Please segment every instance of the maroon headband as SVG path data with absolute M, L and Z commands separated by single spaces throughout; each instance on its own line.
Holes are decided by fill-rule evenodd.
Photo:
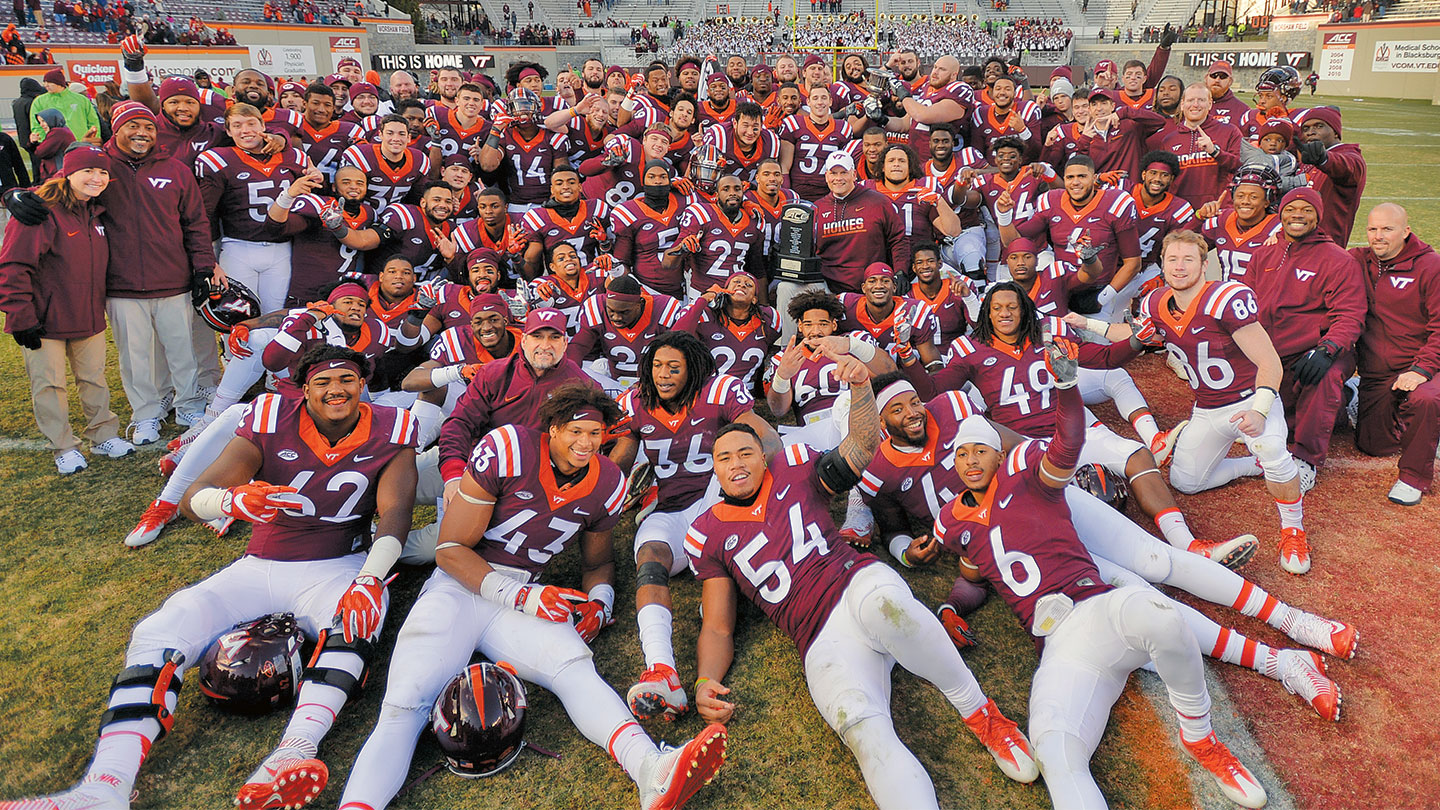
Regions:
M 577 410 L 570 418 L 567 422 L 582 421 L 595 421 L 604 424 L 607 422 L 597 407 L 586 405 Z
M 644 298 L 642 294 L 635 294 L 623 293 L 612 291 L 607 291 L 606 294 L 607 299 L 624 303 L 644 303 Z
M 308 370 L 304 381 L 308 383 L 316 374 L 337 369 L 348 369 L 354 372 L 357 376 L 362 377 L 364 376 L 360 368 L 354 361 L 342 358 L 330 360 L 313 365 Z
M 367 291 L 359 285 L 351 282 L 347 282 L 339 285 L 332 291 L 326 299 L 328 303 L 333 304 L 337 303 L 342 297 L 353 296 L 368 300 L 369 295 Z

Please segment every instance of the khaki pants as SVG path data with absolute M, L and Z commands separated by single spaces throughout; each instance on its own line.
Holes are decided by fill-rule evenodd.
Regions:
M 105 375 L 106 353 L 106 337 L 103 332 L 89 338 L 65 340 L 43 339 L 40 350 L 23 350 L 25 365 L 30 380 L 33 406 L 38 428 L 49 442 L 51 450 L 56 454 L 79 448 L 80 443 L 69 424 L 69 405 L 66 375 L 66 359 L 79 387 L 82 411 L 87 422 L 83 437 L 94 445 L 118 436 L 119 419 L 110 409 L 110 394 Z
M 131 407 L 133 422 L 151 419 L 166 419 L 161 404 L 167 378 L 173 385 L 176 393 L 174 407 L 178 410 L 199 413 L 207 404 L 199 392 L 198 367 L 190 322 L 194 319 L 187 293 L 154 299 L 128 298 L 106 298 L 106 308 L 118 351 L 119 369 L 124 390 Z

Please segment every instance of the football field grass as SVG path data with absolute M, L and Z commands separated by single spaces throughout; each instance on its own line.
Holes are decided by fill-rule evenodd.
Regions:
M 1384 502 L 1395 462 L 1358 455 L 1348 428 L 1335 437 L 1335 457 L 1306 503 L 1316 568 L 1303 579 L 1283 574 L 1276 565 L 1277 516 L 1256 479 L 1180 501 L 1198 535 L 1219 537 L 1251 530 L 1262 538 L 1262 550 L 1242 573 L 1296 605 L 1357 624 L 1363 634 L 1361 656 L 1350 662 L 1332 661 L 1330 672 L 1346 692 L 1342 722 L 1326 723 L 1275 683 L 1249 671 L 1212 663 L 1241 727 L 1264 749 L 1281 803 L 1316 809 L 1440 807 L 1440 736 L 1431 717 L 1440 644 L 1434 609 L 1436 500 L 1408 510 Z M 0 571 L 0 799 L 62 789 L 83 775 L 110 680 L 121 666 L 130 628 L 171 593 L 224 566 L 244 550 L 247 528 L 218 540 L 207 530 L 179 520 L 151 547 L 129 552 L 120 541 L 162 485 L 154 449 L 120 461 L 92 458 L 88 472 L 59 477 L 34 427 L 20 351 L 7 336 L 0 346 Z M 730 756 L 719 778 L 689 805 L 698 808 L 873 808 L 853 758 L 813 709 L 793 644 L 748 606 L 737 627 L 735 666 L 727 680 L 739 708 L 730 728 Z M 579 736 L 552 695 L 531 686 L 527 739 L 560 759 L 529 753 L 496 778 L 467 782 L 442 771 L 412 785 L 391 806 L 400 808 L 634 808 L 635 788 L 605 752 Z M 191 678 L 182 692 L 175 731 L 154 748 L 137 784 L 136 808 L 227 808 L 241 782 L 279 739 L 284 715 L 252 719 L 226 715 L 207 704 Z M 1345 111 L 1345 140 L 1361 143 L 1371 168 L 1354 242 L 1363 239 L 1364 212 L 1375 202 L 1394 199 L 1409 208 L 1418 234 L 1440 240 L 1440 110 L 1422 102 L 1321 100 Z M 930 771 L 943 808 L 1047 808 L 1050 803 L 1042 785 L 1018 786 L 1003 777 L 938 691 L 897 669 L 893 704 L 897 731 Z M 1092 765 L 1111 806 L 1150 810 L 1228 806 L 1212 786 L 1192 787 L 1192 770 L 1158 709 L 1131 678 Z M 1035 649 L 1006 607 L 994 598 L 972 617 L 981 644 L 964 655 L 985 690 L 1023 727 Z M 376 717 L 396 633 L 429 570 L 405 569 L 393 587 L 391 615 L 368 688 L 342 715 L 321 750 L 332 781 L 317 806 L 335 807 L 354 757 Z M 632 522 L 628 517 L 616 531 L 617 621 L 593 646 L 601 676 L 622 693 L 643 669 L 634 622 Z M 1154 358 L 1144 358 L 1135 374 L 1165 428 L 1185 416 L 1190 392 Z M 685 576 L 675 582 L 675 645 L 683 683 L 693 683 L 699 585 Z M 952 556 L 932 569 L 905 572 L 917 595 L 932 607 L 946 594 L 957 570 Z M 1270 644 L 1285 641 L 1278 633 L 1231 610 L 1200 606 L 1210 616 Z M 651 734 L 676 743 L 702 728 L 693 713 L 675 725 L 652 724 Z M 410 773 L 418 779 L 439 761 L 438 748 L 423 734 Z M 545 580 L 571 585 L 579 575 L 573 551 L 552 567 Z M 117 374 L 111 373 L 113 403 L 123 422 L 129 417 Z M 434 510 L 421 508 L 416 523 L 431 519 Z

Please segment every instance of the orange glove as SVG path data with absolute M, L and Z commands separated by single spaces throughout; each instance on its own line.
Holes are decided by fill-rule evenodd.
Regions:
M 322 320 L 335 314 L 336 310 L 328 301 L 316 301 L 306 305 L 307 310 L 315 317 L 317 321 Z
M 681 177 L 672 181 L 671 186 L 676 192 L 683 196 L 688 196 L 694 193 L 695 189 L 693 182 L 688 179 Z
M 386 587 L 393 578 L 383 581 L 373 575 L 363 575 L 357 577 L 338 603 L 335 616 L 339 620 L 345 641 L 350 644 L 359 639 L 368 639 L 379 632 L 383 616 L 383 594 Z
M 528 241 L 528 237 L 523 227 L 517 223 L 512 223 L 507 228 L 505 239 L 505 248 L 508 253 L 512 255 L 520 255 L 525 251 Z
M 937 612 L 939 618 L 953 644 L 961 650 L 974 646 L 977 642 L 977 637 L 966 621 L 948 604 L 942 604 Z
M 230 488 L 223 497 L 221 511 L 230 517 L 255 523 L 267 523 L 273 521 L 282 509 L 303 507 L 305 500 L 292 495 L 298 491 L 294 487 L 270 485 L 259 481 L 254 481 L 248 484 Z
M 574 622 L 576 631 L 587 644 L 592 643 L 604 627 L 614 623 L 609 611 L 602 602 L 594 600 L 588 600 L 587 595 L 574 592 L 570 594 L 578 594 L 579 599 L 567 593 L 566 599 L 573 603 L 572 621 Z
M 472 364 L 467 364 L 462 367 L 461 372 L 462 376 L 467 382 L 473 380 L 483 366 L 483 364 L 477 363 Z
M 700 252 L 701 248 L 699 234 L 690 234 L 683 239 L 677 244 L 677 248 L 682 252 L 694 254 Z
M 249 329 L 243 324 L 236 324 L 231 330 L 226 339 L 227 347 L 233 359 L 240 359 L 250 357 L 253 353 L 248 345 Z
M 572 601 L 588 601 L 588 595 L 572 589 L 546 585 L 525 585 L 518 590 L 513 607 L 518 611 L 549 621 L 558 623 L 573 622 L 573 614 Z

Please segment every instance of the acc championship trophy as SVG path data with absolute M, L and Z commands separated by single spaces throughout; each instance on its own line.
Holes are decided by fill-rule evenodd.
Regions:
M 808 202 L 795 202 L 784 205 L 780 217 L 776 249 L 774 255 L 773 277 L 778 280 L 801 284 L 823 284 L 819 258 L 815 256 L 813 217 L 815 211 Z

